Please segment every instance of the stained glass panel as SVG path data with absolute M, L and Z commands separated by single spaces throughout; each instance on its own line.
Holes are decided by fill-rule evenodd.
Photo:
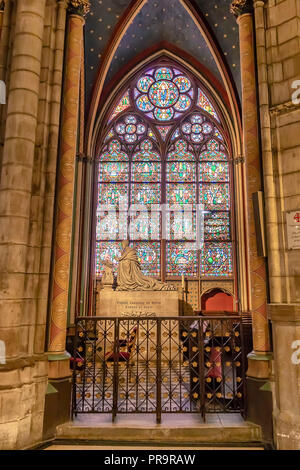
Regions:
M 111 117 L 109 120 L 110 123 L 118 114 L 119 114 L 127 109 L 130 105 L 129 90 L 128 90 L 121 99 Z
M 228 163 L 224 162 L 204 162 L 199 164 L 199 180 L 205 182 L 229 182 L 229 168 Z
M 186 161 L 182 161 L 178 162 L 167 163 L 167 181 L 172 182 L 192 182 L 196 181 L 196 164 Z
M 152 204 L 160 204 L 160 184 L 148 184 L 146 183 L 142 184 L 134 183 L 133 185 L 132 183 L 131 202 L 133 204 L 143 204 L 147 205 Z
M 122 248 L 121 242 L 112 242 L 105 241 L 101 242 L 97 242 L 96 245 L 96 275 L 101 276 L 104 269 L 104 264 L 103 266 L 104 261 L 108 261 L 113 264 L 116 270 L 118 262 L 119 257 L 121 256 Z
M 188 91 L 191 87 L 191 83 L 189 79 L 187 77 L 183 76 L 177 76 L 173 81 L 178 87 L 181 93 Z
M 183 95 L 185 94 L 181 95 L 180 96 L 178 100 L 174 107 L 177 111 L 185 111 L 189 109 L 191 105 L 191 98 L 187 95 Z
M 160 242 L 134 242 L 133 245 L 136 249 L 138 258 L 141 266 L 142 271 L 144 275 L 151 276 L 160 277 Z
M 219 121 L 219 119 L 214 109 L 214 108 L 202 90 L 198 89 L 198 98 L 197 105 L 204 110 L 210 114 L 218 121 Z
M 168 153 L 167 159 L 170 160 L 195 160 L 195 159 L 194 155 L 190 152 L 188 150 L 188 146 L 187 142 L 181 139 L 175 143 L 175 151 Z
M 128 173 L 129 168 L 129 164 L 124 162 L 108 162 L 104 163 L 99 163 L 99 182 L 124 182 L 128 180 L 129 172 Z
M 205 183 L 199 185 L 199 203 L 204 204 L 205 210 L 230 210 L 230 201 L 229 184 L 225 183 L 213 183 L 209 184 Z
M 166 253 L 166 272 L 167 276 L 180 276 L 183 274 L 189 276 L 197 276 L 198 254 L 196 247 L 196 243 L 188 242 L 167 242 Z
M 149 98 L 152 104 L 160 108 L 166 108 L 173 105 L 177 102 L 179 95 L 179 91 L 176 85 L 171 82 L 166 80 L 162 80 L 157 82 L 152 85 L 149 91 Z
M 132 165 L 132 181 L 137 182 L 159 182 L 161 173 L 161 164 L 156 162 L 149 162 L 134 162 Z
M 203 161 L 205 160 L 210 161 L 227 160 L 227 157 L 224 152 L 223 152 L 219 150 L 220 146 L 217 140 L 213 139 L 206 144 L 206 150 L 202 152 L 199 159 Z
M 166 240 L 196 240 L 196 213 L 191 211 L 173 211 L 167 215 L 166 219 Z
M 160 156 L 157 152 L 153 151 L 153 145 L 151 141 L 147 139 L 143 141 L 140 145 L 140 150 L 136 152 L 133 156 L 133 161 L 153 161 L 160 160 Z
M 103 204 L 116 205 L 128 203 L 128 183 L 100 183 L 98 186 L 98 204 Z
M 204 215 L 204 236 L 205 240 L 230 240 L 230 212 L 210 212 L 205 214 Z
M 167 202 L 170 204 L 192 204 L 196 202 L 196 184 L 187 183 L 185 184 L 169 183 L 166 185 L 167 189 Z
M 219 277 L 226 276 L 230 276 L 233 274 L 232 255 L 232 247 L 230 243 L 210 243 L 208 242 L 204 244 L 204 248 L 200 255 L 201 276 L 214 276 Z
M 142 78 L 138 80 L 137 85 L 138 90 L 144 93 L 148 92 L 148 91 L 150 87 L 154 82 L 155 81 L 152 76 L 146 75 L 148 76 L 143 76 Z
M 159 240 L 161 236 L 161 216 L 160 212 L 150 211 L 136 211 L 130 215 L 129 235 L 131 240 Z
M 119 141 L 118 140 L 115 140 L 111 141 L 108 147 L 108 150 L 101 155 L 100 158 L 101 161 L 128 161 L 128 157 L 126 153 L 121 150 L 121 145 Z
M 157 128 L 163 140 L 165 141 L 166 138 L 172 126 L 157 126 Z
M 158 80 L 172 80 L 173 76 L 173 74 L 172 70 L 166 67 L 162 67 L 162 68 L 157 69 L 155 73 L 155 79 Z
M 171 120 L 174 114 L 174 112 L 172 108 L 163 109 L 157 108 L 154 110 L 154 114 L 156 118 L 160 121 L 166 121 Z
M 153 104 L 149 101 L 149 99 L 147 95 L 143 95 L 139 97 L 136 102 L 137 106 L 141 111 L 146 112 L 153 110 L 154 108 Z
M 101 214 L 97 211 L 96 236 L 96 240 L 122 240 L 127 238 L 127 212 L 121 213 L 114 211 L 103 211 Z

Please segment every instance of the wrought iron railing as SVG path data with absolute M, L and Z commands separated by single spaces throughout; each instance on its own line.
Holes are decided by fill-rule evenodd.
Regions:
M 204 420 L 207 413 L 245 413 L 245 357 L 243 343 L 243 325 L 240 316 L 199 316 L 197 317 L 120 317 L 81 317 L 76 320 L 76 329 L 72 361 L 73 369 L 73 395 L 72 406 L 73 414 L 84 413 L 111 413 L 113 421 L 118 413 L 155 413 L 159 423 L 163 413 L 200 413 Z

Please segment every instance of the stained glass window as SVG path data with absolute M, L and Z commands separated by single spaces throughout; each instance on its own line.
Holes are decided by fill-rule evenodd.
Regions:
M 188 146 L 187 142 L 182 139 L 179 140 L 175 142 L 175 150 L 172 151 L 168 153 L 168 160 L 190 160 L 194 161 L 195 159 L 195 155 L 188 150 Z
M 230 219 L 229 212 L 209 212 L 204 215 L 204 234 L 205 240 L 230 240 Z
M 160 186 L 159 184 L 152 184 L 150 185 L 146 183 L 137 184 L 139 183 L 132 183 L 131 199 L 131 203 L 134 204 L 145 204 L 143 205 L 159 204 L 161 195 Z
M 219 143 L 216 139 L 213 139 L 203 146 L 202 150 L 203 150 L 200 156 L 200 160 L 214 161 L 223 160 L 227 161 L 227 157 Z
M 110 122 L 119 114 L 124 111 L 128 108 L 130 107 L 130 101 L 129 94 L 129 90 L 128 90 L 121 99 L 110 118 L 109 121 Z
M 100 161 L 127 161 L 128 159 L 128 155 L 124 152 L 122 150 L 121 143 L 117 140 L 112 140 L 107 148 L 100 157 Z
M 111 262 L 116 267 L 120 256 L 122 251 L 122 247 L 121 242 L 111 241 L 104 241 L 96 242 L 96 272 L 98 276 L 103 272 L 104 266 L 103 262 L 107 261 Z
M 132 181 L 139 182 L 147 181 L 150 182 L 156 182 L 160 181 L 161 166 L 160 163 L 156 162 L 151 162 L 145 161 L 147 162 L 134 162 L 132 165 Z
M 212 115 L 218 122 L 219 120 L 218 116 L 214 108 L 211 103 L 206 96 L 203 91 L 199 88 L 198 91 L 198 98 L 197 105 L 208 113 Z
M 166 272 L 167 276 L 181 276 L 182 274 L 187 275 L 193 276 L 197 276 L 198 266 L 198 252 L 195 244 L 188 242 L 167 242 L 166 258 L 167 262 L 166 267 Z
M 167 180 L 171 182 L 192 182 L 196 181 L 196 163 L 185 161 L 179 161 L 174 162 L 167 162 Z
M 157 65 L 143 71 L 124 94 L 111 114 L 98 159 L 96 229 L 96 275 L 101 275 L 105 258 L 115 263 L 121 252 L 120 240 L 129 238 L 131 246 L 135 246 L 144 274 L 157 277 L 177 278 L 183 274 L 191 278 L 233 277 L 233 248 L 231 238 L 231 171 L 226 134 L 213 102 L 193 77 L 175 65 Z M 200 247 L 195 241 L 199 233 L 199 224 L 203 225 L 204 242 Z M 205 211 L 201 222 L 196 211 L 197 204 L 203 204 Z M 160 204 L 167 204 L 167 215 L 160 212 Z M 106 209 L 111 204 L 111 210 Z
M 205 182 L 229 182 L 229 168 L 228 163 L 222 162 L 216 162 L 203 162 L 199 164 L 199 180 Z
M 176 76 L 175 70 L 171 67 L 160 67 L 152 71 L 145 73 L 137 82 L 135 90 L 136 105 L 139 110 L 147 114 L 148 116 L 161 122 L 166 122 L 182 115 L 181 113 L 190 109 L 192 105 L 194 96 L 191 82 L 188 77 L 184 75 Z
M 128 187 L 127 183 L 117 183 L 104 184 L 100 183 L 98 186 L 98 204 L 101 205 L 103 204 L 108 205 L 116 205 L 123 204 L 127 203 Z
M 153 276 L 160 277 L 160 269 L 161 265 L 160 260 L 160 242 L 134 242 L 133 245 L 136 249 L 138 258 L 141 265 L 142 271 L 145 275 L 149 276 Z
M 223 276 L 230 276 L 233 274 L 232 255 L 232 251 L 231 244 L 227 243 L 205 243 L 204 248 L 201 254 L 201 274 L 204 276 L 214 276 L 218 277 Z
M 159 153 L 154 151 L 152 142 L 147 139 L 142 142 L 140 146 L 140 150 L 136 151 L 133 156 L 133 161 L 156 161 L 154 160 L 160 161 L 160 157 Z
M 100 163 L 99 168 L 99 182 L 125 182 L 128 180 L 129 164 L 124 162 L 106 162 L 104 163 Z

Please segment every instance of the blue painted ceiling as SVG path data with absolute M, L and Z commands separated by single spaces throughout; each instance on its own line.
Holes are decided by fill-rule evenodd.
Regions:
M 124 65 L 138 54 L 162 41 L 167 41 L 190 54 L 203 64 L 222 82 L 217 66 L 203 37 L 191 17 L 182 5 L 179 0 L 148 0 L 127 30 L 115 54 L 106 80 L 106 84 L 121 70 Z M 86 96 L 88 104 L 103 54 L 112 37 L 113 29 L 131 2 L 127 0 L 91 0 L 91 10 L 86 19 L 85 35 L 86 61 Z M 194 0 L 194 4 L 200 11 L 214 35 L 228 65 L 239 93 L 240 93 L 240 86 L 239 47 L 238 26 L 234 17 L 229 11 L 231 0 Z

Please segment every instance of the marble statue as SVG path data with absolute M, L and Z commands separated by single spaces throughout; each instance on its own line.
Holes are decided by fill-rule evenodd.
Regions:
M 158 281 L 154 278 L 143 275 L 141 269 L 135 249 L 129 246 L 129 241 L 125 239 L 122 243 L 123 250 L 119 262 L 117 277 L 117 290 L 120 291 L 172 291 L 176 290 L 172 285 Z
M 110 287 L 111 288 L 113 287 L 114 281 L 113 266 L 109 261 L 105 261 L 104 264 L 105 267 L 104 272 L 101 279 L 101 283 L 104 288 Z

